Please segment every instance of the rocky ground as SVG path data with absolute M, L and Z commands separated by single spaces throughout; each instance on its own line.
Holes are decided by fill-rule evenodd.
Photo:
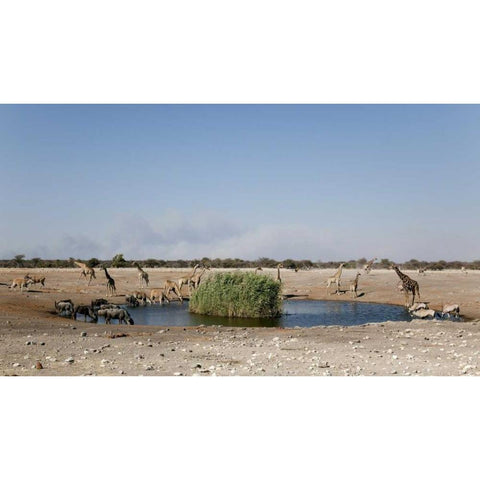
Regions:
M 36 286 L 29 292 L 12 291 L 6 287 L 11 280 L 28 272 L 18 269 L 1 269 L 0 274 L 0 336 L 0 375 L 198 375 L 202 376 L 225 375 L 480 375 L 480 315 L 479 288 L 480 272 L 432 272 L 420 277 L 415 272 L 407 272 L 420 283 L 422 299 L 430 301 L 433 308 L 439 309 L 443 303 L 459 303 L 467 322 L 420 320 L 405 322 L 390 322 L 351 327 L 324 327 L 284 329 L 275 328 L 181 327 L 98 325 L 58 317 L 52 313 L 54 300 L 70 298 L 75 302 L 87 303 L 92 299 L 105 295 L 104 278 L 99 272 L 91 287 L 78 278 L 78 270 L 36 270 L 34 274 L 44 274 L 48 278 L 44 288 Z M 393 271 L 376 271 L 360 277 L 360 301 L 401 304 L 404 296 L 396 289 L 397 277 Z M 282 272 L 284 292 L 316 299 L 326 298 L 343 300 L 348 297 L 327 294 L 322 283 L 332 272 L 328 270 L 312 270 L 304 272 Z M 109 272 L 117 280 L 118 296 L 114 300 L 120 303 L 123 295 L 137 288 L 137 272 L 132 269 L 113 270 Z M 167 278 L 176 279 L 186 271 L 170 269 L 149 269 L 152 287 L 158 286 Z M 344 272 L 344 282 L 355 274 L 353 270 Z M 274 276 L 276 271 L 263 271 Z

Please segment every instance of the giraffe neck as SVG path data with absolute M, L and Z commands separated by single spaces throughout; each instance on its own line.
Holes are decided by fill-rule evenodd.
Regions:
M 399 270 L 398 267 L 394 267 L 395 270 L 397 274 L 402 281 L 406 281 L 410 280 L 410 278 Z

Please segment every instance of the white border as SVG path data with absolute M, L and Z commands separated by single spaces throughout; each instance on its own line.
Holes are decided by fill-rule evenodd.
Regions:
M 45 0 L 2 3 L 0 103 L 73 103 L 158 103 L 259 102 L 263 103 L 474 102 L 480 101 L 478 66 L 478 7 L 474 1 L 458 1 L 281 1 L 99 1 L 70 2 Z M 73 379 L 2 379 L 2 410 L 6 425 L 0 438 L 5 478 L 123 478 L 161 476 L 168 478 L 302 478 L 321 475 L 327 478 L 405 478 L 409 476 L 435 478 L 472 478 L 476 453 L 469 434 L 478 430 L 475 402 L 478 381 L 474 379 L 289 379 Z

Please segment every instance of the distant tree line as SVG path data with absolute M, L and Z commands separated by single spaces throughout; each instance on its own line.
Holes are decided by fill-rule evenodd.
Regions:
M 197 264 L 207 265 L 213 268 L 274 268 L 279 262 L 287 269 L 307 270 L 315 268 L 337 268 L 340 263 L 344 263 L 346 269 L 361 269 L 367 262 L 367 258 L 361 258 L 356 260 L 320 261 L 285 259 L 281 260 L 262 257 L 256 260 L 245 260 L 237 258 L 210 258 L 206 257 L 188 260 L 181 259 L 177 260 L 166 260 L 150 258 L 143 260 L 126 260 L 123 254 L 119 253 L 110 260 L 101 260 L 94 257 L 90 259 L 75 259 L 71 257 L 67 260 L 63 259 L 48 260 L 35 257 L 27 260 L 23 254 L 16 255 L 13 259 L 5 260 L 0 260 L 0 267 L 7 268 L 71 268 L 75 267 L 74 261 L 81 261 L 93 268 L 102 265 L 106 267 L 121 268 L 134 267 L 137 261 L 142 267 L 153 268 L 190 268 Z M 476 270 L 480 269 L 480 259 L 471 262 L 459 261 L 452 261 L 448 262 L 444 260 L 430 262 L 413 259 L 397 265 L 406 270 L 415 270 L 422 268 L 430 270 L 459 269 L 463 266 L 467 269 Z M 380 260 L 373 264 L 372 269 L 383 269 L 388 268 L 392 261 L 386 258 Z

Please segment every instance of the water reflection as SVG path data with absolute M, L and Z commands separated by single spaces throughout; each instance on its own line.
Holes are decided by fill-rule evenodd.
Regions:
M 321 301 L 297 300 L 286 300 L 284 304 L 284 315 L 275 319 L 247 319 L 206 316 L 188 313 L 188 302 L 183 303 L 175 302 L 165 305 L 157 305 L 146 307 L 133 308 L 129 310 L 136 324 L 144 325 L 177 326 L 218 325 L 237 327 L 309 327 L 319 325 L 359 325 L 367 323 L 390 321 L 407 321 L 411 319 L 403 307 L 389 305 L 354 302 Z

